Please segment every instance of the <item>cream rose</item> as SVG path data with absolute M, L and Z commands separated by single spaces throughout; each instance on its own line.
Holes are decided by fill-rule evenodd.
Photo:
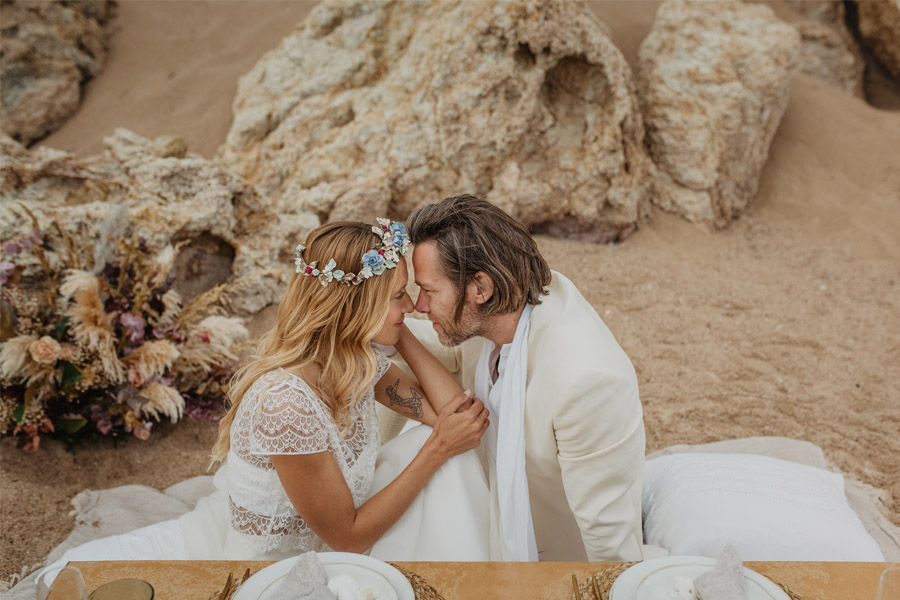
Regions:
M 56 340 L 49 336 L 44 336 L 30 345 L 29 352 L 33 360 L 39 363 L 48 364 L 54 363 L 58 358 L 61 348 L 60 344 Z

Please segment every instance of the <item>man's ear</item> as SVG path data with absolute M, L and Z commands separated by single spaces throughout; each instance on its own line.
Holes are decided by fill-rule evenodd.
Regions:
M 475 275 L 473 279 L 468 285 L 468 292 L 470 297 L 475 303 L 480 305 L 485 303 L 492 297 L 494 289 L 494 283 L 490 275 L 482 271 L 478 271 Z

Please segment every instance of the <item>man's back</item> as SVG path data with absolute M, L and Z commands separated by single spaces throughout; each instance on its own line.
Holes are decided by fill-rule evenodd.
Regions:
M 548 292 L 532 312 L 525 411 L 526 467 L 536 539 L 541 560 L 636 560 L 641 558 L 641 492 L 644 450 L 644 431 L 636 377 L 632 364 L 594 310 L 570 281 L 555 271 Z

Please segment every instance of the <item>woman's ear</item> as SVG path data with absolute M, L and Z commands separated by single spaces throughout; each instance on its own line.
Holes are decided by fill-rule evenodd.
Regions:
M 468 292 L 471 298 L 475 303 L 480 305 L 485 303 L 492 297 L 494 289 L 494 283 L 491 277 L 485 272 L 480 271 L 475 274 L 473 280 L 469 284 Z

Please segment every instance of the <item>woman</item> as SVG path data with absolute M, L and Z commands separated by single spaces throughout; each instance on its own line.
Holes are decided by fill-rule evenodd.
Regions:
M 192 513 L 118 536 L 95 540 L 70 550 L 38 577 L 47 586 L 68 560 L 233 559 L 277 560 L 309 550 L 368 551 L 383 559 L 486 560 L 490 556 L 486 541 L 488 493 L 480 463 L 473 451 L 488 425 L 488 413 L 480 400 L 471 397 L 403 325 L 404 316 L 414 308 L 406 292 L 408 278 L 405 256 L 410 241 L 402 224 L 380 219 L 375 227 L 355 222 L 330 222 L 311 233 L 305 245 L 297 246 L 296 271 L 280 304 L 276 326 L 262 338 L 257 357 L 235 374 L 230 396 L 232 404 L 220 423 L 220 435 L 213 449 L 213 463 L 227 460 L 216 476 L 218 491 L 200 501 Z M 374 400 L 422 424 L 381 448 Z M 412 378 L 371 345 L 395 346 L 417 376 Z
M 265 556 L 269 558 L 328 547 L 339 551 L 363 552 L 369 549 L 403 514 L 438 469 L 452 457 L 476 447 L 488 424 L 488 413 L 479 399 L 471 402 L 467 393 L 403 326 L 404 315 L 414 310 L 406 291 L 408 279 L 405 257 L 409 242 L 404 225 L 381 219 L 376 227 L 350 222 L 327 223 L 310 234 L 306 245 L 297 247 L 296 272 L 279 307 L 277 325 L 261 340 L 258 357 L 236 374 L 231 395 L 232 405 L 220 424 L 220 435 L 213 451 L 213 461 L 227 460 L 226 490 L 229 497 L 230 524 L 225 543 L 227 557 Z M 380 443 L 374 401 L 434 428 L 411 462 L 385 487 L 369 498 Z M 372 349 L 372 344 L 397 347 L 415 373 L 419 381 L 392 365 L 385 355 Z

